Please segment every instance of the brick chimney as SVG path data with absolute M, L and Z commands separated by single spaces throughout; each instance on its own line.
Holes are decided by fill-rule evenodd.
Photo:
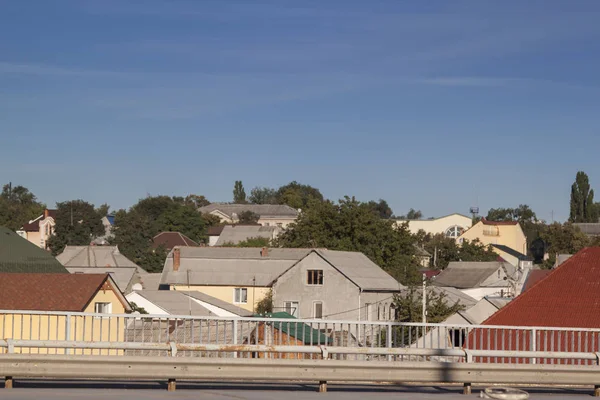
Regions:
M 49 214 L 49 210 L 47 209 L 45 209 L 44 212 L 44 219 L 48 218 Z
M 268 257 L 268 249 L 267 247 L 263 247 L 261 250 L 261 257 Z
M 173 271 L 178 271 L 180 266 L 180 260 L 181 256 L 180 253 L 180 249 L 179 247 L 175 247 L 173 250 Z

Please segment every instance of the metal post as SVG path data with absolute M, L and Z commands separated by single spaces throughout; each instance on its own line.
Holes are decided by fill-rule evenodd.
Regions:
M 69 314 L 65 316 L 66 324 L 65 323 L 66 328 L 65 335 L 65 340 L 68 341 L 71 339 L 71 315 Z M 69 349 L 65 349 L 65 354 L 70 354 L 71 352 L 71 350 Z
M 5 379 L 5 389 L 12 389 L 13 387 L 13 377 L 11 376 L 6 376 Z
M 319 393 L 326 393 L 327 391 L 327 381 L 320 381 L 319 384 Z
M 423 286 L 422 295 L 422 321 L 424 325 L 427 322 L 426 319 L 427 312 L 426 311 L 426 276 L 427 275 L 423 274 L 423 279 L 422 288 Z
M 171 392 L 175 391 L 176 389 L 176 379 L 172 378 L 168 379 L 168 391 Z
M 233 344 L 236 345 L 238 344 L 238 320 L 233 320 Z M 238 357 L 238 352 L 234 352 L 233 355 L 234 359 Z

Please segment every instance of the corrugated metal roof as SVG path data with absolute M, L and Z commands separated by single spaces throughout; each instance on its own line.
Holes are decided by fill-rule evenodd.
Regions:
M 51 254 L 25 239 L 21 237 L 9 229 L 4 227 L 0 227 L 0 272 L 27 273 L 62 273 L 67 274 L 68 272 Z
M 364 255 L 358 252 L 347 252 L 326 250 L 273 248 L 268 248 L 268 255 L 263 257 L 260 248 L 219 248 L 209 247 L 197 248 L 179 247 L 181 257 L 179 271 L 173 271 L 173 261 L 172 252 L 167 256 L 161 280 L 161 284 L 178 285 L 194 284 L 199 285 L 270 286 L 278 277 L 309 254 L 314 251 L 363 290 L 396 291 L 404 287 Z
M 118 268 L 125 267 L 133 267 L 140 268 L 134 263 L 121 254 L 116 246 L 66 246 L 63 252 L 56 257 L 59 262 L 66 267 L 114 267 Z
M 251 238 L 263 238 L 271 240 L 273 239 L 275 235 L 276 227 L 255 225 L 229 225 L 224 227 L 215 246 L 222 246 L 226 244 L 237 244 L 243 241 L 245 241 Z
M 210 213 L 217 210 L 232 218 L 234 213 L 238 215 L 243 212 L 250 211 L 263 217 L 297 217 L 299 213 L 297 210 L 286 205 L 275 205 L 239 204 L 225 204 L 213 203 L 209 205 L 201 207 L 198 210 L 202 213 Z
M 592 247 L 583 249 L 551 272 L 546 278 L 541 280 L 519 296 L 483 323 L 489 325 L 534 326 L 600 328 L 600 302 L 596 300 L 600 291 L 600 247 Z
M 447 268 L 443 270 L 440 274 L 435 277 L 433 284 L 437 286 L 448 286 L 458 288 L 473 288 L 477 287 L 504 265 L 504 268 L 508 269 L 509 276 L 514 269 L 512 265 L 495 261 L 493 262 L 450 262 Z

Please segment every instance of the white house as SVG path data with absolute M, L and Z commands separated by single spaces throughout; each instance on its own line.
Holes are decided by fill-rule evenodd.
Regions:
M 441 217 L 428 219 L 410 220 L 405 220 L 399 219 L 394 223 L 398 226 L 404 223 L 408 223 L 408 227 L 411 233 L 415 234 L 421 230 L 431 235 L 442 234 L 452 238 L 457 238 L 472 226 L 472 218 L 458 213 L 451 214 Z

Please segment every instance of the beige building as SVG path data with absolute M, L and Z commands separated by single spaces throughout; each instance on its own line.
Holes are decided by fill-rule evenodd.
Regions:
M 438 234 L 443 234 L 448 237 L 454 238 L 458 237 L 472 226 L 472 218 L 456 213 L 437 218 L 413 220 L 396 220 L 396 226 L 400 226 L 401 224 L 408 223 L 409 230 L 412 234 L 416 234 L 422 229 L 425 233 L 433 235 Z
M 220 218 L 221 223 L 228 224 L 235 224 L 239 222 L 239 214 L 249 211 L 259 215 L 258 225 L 267 226 L 272 226 L 281 228 L 285 228 L 291 223 L 295 222 L 300 211 L 286 205 L 278 205 L 238 204 L 226 204 L 215 203 L 199 208 L 199 211 L 204 214 L 210 214 Z
M 108 274 L 75 274 L 9 273 L 0 275 L 0 310 L 13 310 L 23 312 L 0 315 L 0 335 L 6 339 L 39 340 L 117 341 L 124 341 L 124 318 L 117 316 L 111 317 L 110 314 L 122 314 L 131 311 L 130 305 L 118 289 L 115 283 Z M 77 314 L 70 317 L 37 312 L 73 312 L 91 314 L 88 316 Z M 46 349 L 16 348 L 16 352 L 30 353 L 29 352 L 41 353 L 51 350 Z M 71 350 L 86 353 L 100 354 L 100 350 Z M 116 350 L 111 351 L 103 350 L 101 354 L 119 354 Z M 99 316 L 93 314 L 104 314 Z
M 520 253 L 527 254 L 527 241 L 524 233 L 519 223 L 515 221 L 504 221 L 500 222 L 494 221 L 489 221 L 484 218 L 468 230 L 458 237 L 457 241 L 460 245 L 464 240 L 472 241 L 477 239 L 485 245 L 501 245 L 506 246 Z
M 17 234 L 26 239 L 30 242 L 43 249 L 48 249 L 47 243 L 48 239 L 54 234 L 56 214 L 57 210 L 52 210 L 46 209 L 43 214 L 35 219 L 30 221 L 17 231 Z

